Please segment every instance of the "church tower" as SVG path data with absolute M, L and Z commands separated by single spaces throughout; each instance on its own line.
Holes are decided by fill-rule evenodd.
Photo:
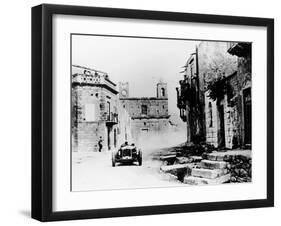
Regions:
M 129 83 L 127 82 L 119 82 L 119 98 L 128 98 L 129 96 Z
M 162 82 L 158 82 L 160 83 L 157 83 L 157 98 L 168 98 L 167 87 L 167 83 Z

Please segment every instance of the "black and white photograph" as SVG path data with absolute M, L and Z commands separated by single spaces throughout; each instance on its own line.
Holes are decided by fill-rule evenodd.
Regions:
M 204 40 L 164 38 L 73 33 L 70 38 L 71 64 L 71 176 L 71 191 L 117 190 L 122 189 L 163 188 L 169 187 L 211 185 L 224 186 L 230 183 L 252 183 L 252 100 L 251 96 L 252 80 L 252 43 L 232 40 Z
M 72 220 L 98 218 L 125 217 L 267 207 L 274 207 L 274 19 L 270 18 L 225 15 L 221 13 L 208 14 L 193 12 L 175 11 L 171 8 L 160 10 L 148 9 L 118 8 L 42 4 L 32 8 L 32 197 L 32 218 L 43 221 Z M 212 220 L 200 223 L 216 222 L 219 217 L 221 222 L 235 224 L 241 221 L 240 215 L 222 218 L 214 215 Z M 191 223 L 198 223 L 198 215 L 194 219 Z

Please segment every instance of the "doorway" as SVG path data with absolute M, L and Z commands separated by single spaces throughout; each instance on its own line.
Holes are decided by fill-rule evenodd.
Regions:
M 243 91 L 243 95 L 244 113 L 244 142 L 245 146 L 251 146 L 251 135 L 252 119 L 252 115 L 251 98 L 251 88 L 248 88 Z
M 219 120 L 219 134 L 218 139 L 219 137 L 218 143 L 218 147 L 225 147 L 225 132 L 224 115 L 224 106 L 223 104 L 219 104 L 218 108 Z
M 116 148 L 117 144 L 117 136 L 116 127 L 114 130 L 114 148 Z
M 110 136 L 111 132 L 110 134 L 111 130 L 111 127 L 107 127 L 107 142 L 108 150 L 111 150 L 111 141 Z
M 107 120 L 110 121 L 111 121 L 111 116 L 110 118 L 111 110 L 110 102 L 108 100 L 107 105 Z

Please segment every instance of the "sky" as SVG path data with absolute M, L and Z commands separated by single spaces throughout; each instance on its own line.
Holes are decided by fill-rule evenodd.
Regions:
M 199 41 L 183 40 L 153 39 L 149 38 L 110 37 L 106 36 L 80 35 L 72 35 L 72 64 L 88 67 L 108 73 L 110 80 L 117 84 L 120 82 L 129 82 L 129 93 L 130 97 L 156 97 L 156 84 L 160 81 L 166 82 L 168 87 L 168 97 L 169 113 L 173 115 L 179 115 L 179 110 L 176 105 L 176 89 L 179 85 L 179 81 L 184 77 L 181 72 L 190 54 L 194 53 L 196 45 Z

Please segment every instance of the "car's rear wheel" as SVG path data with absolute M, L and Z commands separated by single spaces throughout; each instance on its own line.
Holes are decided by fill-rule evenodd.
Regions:
M 139 166 L 143 165 L 142 164 L 142 153 L 140 149 L 138 159 Z

